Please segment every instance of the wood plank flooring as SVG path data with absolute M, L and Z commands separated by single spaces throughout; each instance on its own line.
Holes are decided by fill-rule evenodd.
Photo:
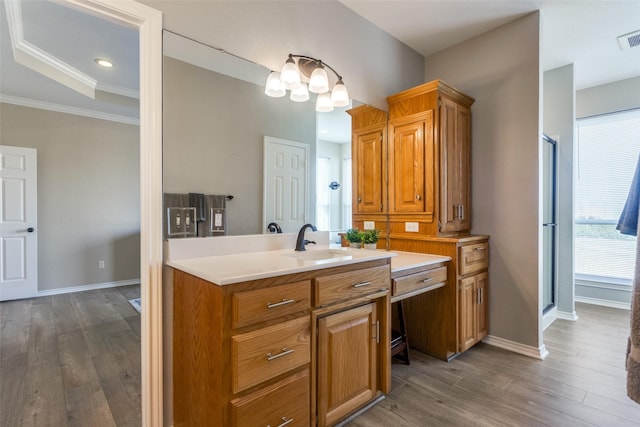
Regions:
M 640 426 L 640 406 L 626 397 L 626 373 L 624 367 L 624 358 L 629 330 L 629 311 L 577 303 L 578 322 L 557 320 L 544 332 L 544 341 L 550 354 L 545 361 L 539 361 L 480 343 L 457 358 L 447 363 L 412 350 L 410 367 L 393 362 L 393 389 L 386 399 L 348 424 L 352 427 L 427 426 Z
M 448 364 L 412 350 L 412 364 L 408 366 L 397 363 L 393 364 L 393 389 L 386 399 L 348 424 L 353 427 L 402 426 L 640 426 L 640 406 L 627 398 L 625 388 L 624 355 L 629 326 L 628 311 L 582 304 L 577 304 L 578 322 L 559 320 L 545 331 L 544 337 L 550 356 L 542 362 L 480 343 Z M 0 303 L 0 427 L 38 426 L 137 426 L 141 424 L 140 401 L 140 317 L 127 300 L 139 296 L 139 286 L 116 288 Z
M 38 426 L 141 426 L 140 359 L 140 315 L 127 301 L 140 295 L 139 285 L 129 286 L 0 303 L 0 426 L 7 427 Z

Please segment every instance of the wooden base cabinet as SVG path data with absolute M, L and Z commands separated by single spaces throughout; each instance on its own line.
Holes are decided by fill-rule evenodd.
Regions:
M 174 426 L 179 427 L 218 426 L 251 427 L 260 425 L 281 426 L 330 426 L 383 393 L 389 393 L 391 385 L 389 344 L 390 294 L 390 260 L 383 259 L 220 286 L 178 270 L 171 270 L 173 285 L 173 392 Z
M 426 236 L 419 239 L 390 239 L 391 250 L 397 250 L 442 255 L 452 257 L 448 268 L 446 286 L 425 294 L 406 299 L 403 304 L 408 341 L 411 347 L 444 360 L 448 360 L 471 347 L 487 335 L 488 331 L 488 271 L 489 253 L 488 236 L 478 235 L 468 235 L 453 237 L 444 237 Z
M 378 360 L 377 349 L 379 342 L 379 322 L 377 318 L 377 308 L 375 302 L 318 319 L 318 360 L 317 364 L 318 412 L 318 425 L 331 425 L 373 399 L 377 392 L 377 372 Z

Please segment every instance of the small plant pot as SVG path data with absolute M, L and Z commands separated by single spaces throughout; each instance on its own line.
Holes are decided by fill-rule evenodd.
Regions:
M 372 250 L 376 250 L 377 248 L 377 243 L 365 243 L 364 245 L 364 249 Z
M 362 244 L 361 242 L 350 242 L 350 247 L 353 248 L 360 249 Z

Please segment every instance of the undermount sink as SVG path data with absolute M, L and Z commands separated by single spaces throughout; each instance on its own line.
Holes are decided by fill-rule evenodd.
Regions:
M 297 252 L 290 254 L 285 255 L 291 257 L 302 260 L 313 261 L 331 260 L 337 258 L 350 257 L 352 255 L 343 250 L 331 249 L 322 249 L 320 250 L 314 250 L 301 252 Z

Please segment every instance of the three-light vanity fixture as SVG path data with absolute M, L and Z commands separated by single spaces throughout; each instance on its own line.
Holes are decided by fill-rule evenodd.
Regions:
M 318 94 L 316 105 L 316 112 L 330 112 L 336 107 L 343 107 L 349 105 L 350 101 L 347 89 L 342 80 L 341 76 L 330 66 L 321 60 L 307 56 L 290 54 L 285 64 L 280 72 L 273 71 L 268 76 L 265 88 L 265 94 L 271 97 L 282 97 L 286 95 L 286 91 L 290 89 L 290 100 L 297 102 L 306 102 L 309 98 L 309 92 Z M 325 67 L 330 69 L 337 76 L 337 81 L 330 93 L 328 77 Z M 308 84 L 302 80 L 302 75 L 308 78 Z M 298 59 L 297 64 L 294 58 Z

